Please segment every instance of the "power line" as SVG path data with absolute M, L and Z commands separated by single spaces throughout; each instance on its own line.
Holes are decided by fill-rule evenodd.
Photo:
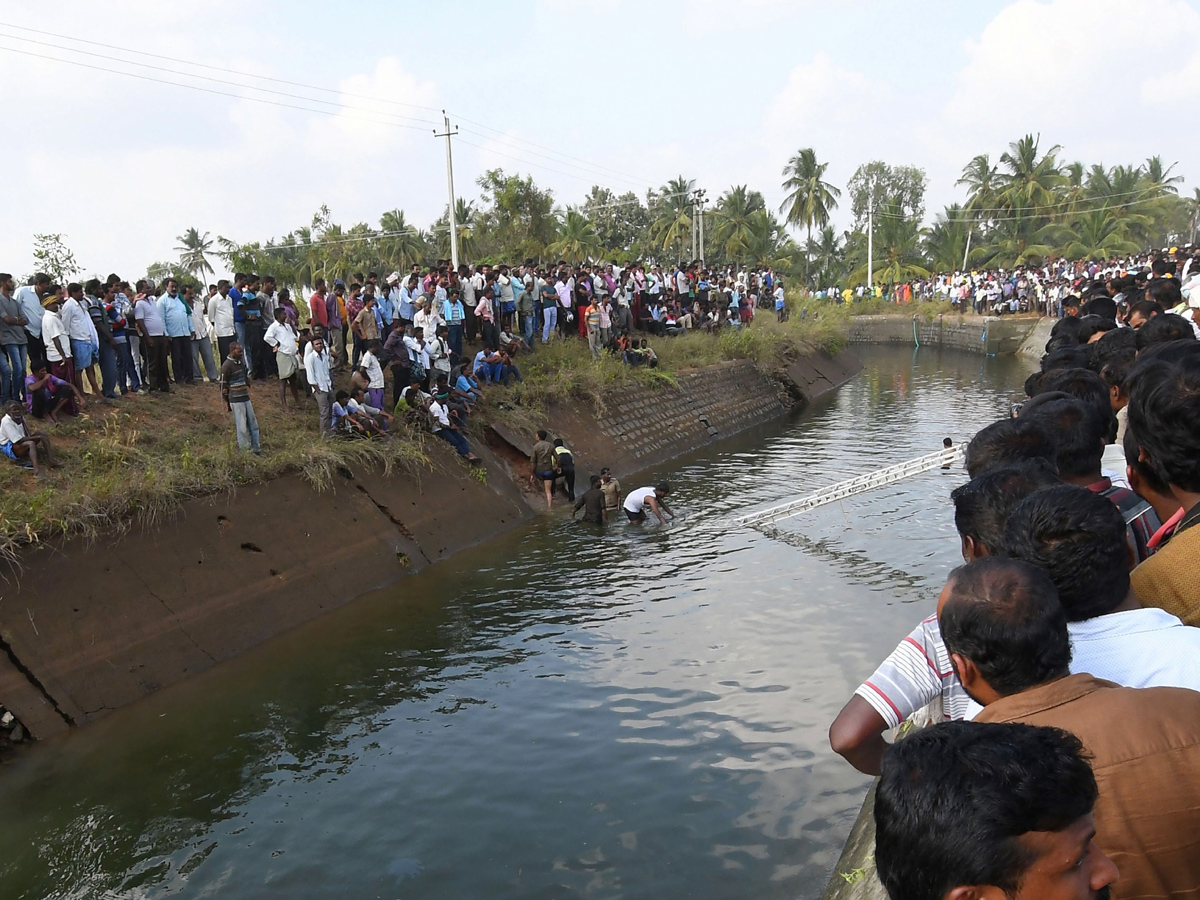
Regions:
M 1084 197 L 1074 201 L 1059 201 L 1055 203 L 1040 206 L 1024 207 L 1029 210 L 1057 209 L 1064 205 L 1068 205 L 1072 203 L 1099 200 L 1110 200 L 1118 197 L 1135 196 L 1146 194 L 1147 188 L 1142 188 L 1136 190 L 1109 194 L 1098 197 Z M 964 207 L 962 211 L 973 213 L 1010 212 L 1012 207 L 996 207 L 971 209 Z
M 321 114 L 334 117 L 359 111 L 347 106 L 339 110 L 324 110 L 257 97 L 243 95 L 211 88 L 166 80 L 139 74 L 46 55 L 10 47 L 0 46 L 0 51 L 24 55 L 88 69 L 116 74 L 145 81 L 184 88 L 201 92 L 285 108 Z M 378 124 L 421 131 L 425 131 L 423 127 L 361 116 L 350 115 L 349 117 Z
M 988 216 L 983 218 L 957 217 L 952 218 L 944 217 L 941 221 L 947 223 L 961 223 L 980 224 L 984 222 L 994 222 L 1015 221 L 1031 217 L 1033 208 L 1023 208 L 1023 212 L 1007 216 Z M 1078 214 L 1082 214 L 1128 208 L 1141 204 L 1155 201 L 1162 198 L 1156 197 L 1147 197 L 1139 200 L 1088 209 L 1070 209 L 1072 203 L 1061 204 L 1057 207 L 1040 207 L 1040 209 L 1061 209 Z M 902 221 L 910 221 L 913 217 L 877 211 L 875 215 L 879 217 Z M 1010 208 L 1007 212 L 1014 212 Z
M 92 52 L 90 57 L 108 60 L 123 65 L 129 65 L 188 78 L 199 79 L 216 83 L 303 101 L 310 103 L 316 103 L 347 110 L 358 111 L 357 107 L 351 107 L 336 101 L 324 100 L 272 89 L 207 76 L 188 73 L 169 68 Z M 69 53 L 77 52 L 72 48 L 32 39 L 0 34 L 0 38 L 21 41 L 47 47 Z M 373 110 L 361 110 L 372 114 L 391 117 L 429 125 L 437 124 L 430 120 Z M 46 57 L 62 62 L 73 62 L 56 57 Z M 182 86 L 174 82 L 163 82 Z M 121 71 L 120 74 L 132 74 Z
M 234 75 L 330 93 L 335 93 L 354 98 L 372 100 L 393 105 L 402 106 L 440 113 L 439 109 L 405 102 L 342 91 L 335 89 L 288 80 L 179 59 L 175 57 L 124 48 L 117 48 L 110 44 L 25 27 L 8 23 L 0 22 L 0 26 L 93 46 L 98 46 L 138 55 Z

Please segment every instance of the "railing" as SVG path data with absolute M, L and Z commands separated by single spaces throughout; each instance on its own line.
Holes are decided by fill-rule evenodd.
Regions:
M 943 467 L 949 467 L 962 458 L 962 446 L 931 453 L 864 475 L 830 485 L 802 498 L 734 518 L 732 524 L 739 527 L 754 527 L 779 521 L 826 504 L 839 501 L 857 494 L 902 481 L 912 476 Z

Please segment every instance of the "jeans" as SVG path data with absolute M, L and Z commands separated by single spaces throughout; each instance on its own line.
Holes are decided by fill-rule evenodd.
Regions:
M 448 341 L 451 351 L 458 357 L 462 357 L 463 337 L 463 326 L 460 324 L 450 324 L 448 327 Z
M 25 397 L 25 379 L 27 364 L 26 351 L 28 347 L 24 344 L 8 344 L 3 346 L 3 354 L 0 354 L 0 372 L 3 376 L 5 384 L 2 391 L 0 399 L 18 401 L 23 401 Z
M 542 342 L 547 343 L 551 335 L 557 326 L 558 312 L 557 306 L 552 306 L 544 308 L 544 320 L 542 332 Z
M 235 321 L 234 325 L 235 331 L 235 341 L 248 353 L 246 330 L 246 324 L 244 321 L 238 322 Z M 227 355 L 227 350 L 223 355 L 222 362 Z
M 141 385 L 131 346 L 128 340 L 116 343 L 116 349 L 118 368 L 117 380 L 121 393 L 124 394 L 130 391 L 137 393 L 140 389 Z
M 102 396 L 111 399 L 115 399 L 118 379 L 118 358 L 116 348 L 104 341 L 100 341 L 98 358 L 101 375 Z
M 251 401 L 230 403 L 234 419 L 239 450 L 251 449 L 255 452 L 260 452 L 259 429 Z
M 525 344 L 532 351 L 534 348 L 534 336 L 537 326 L 537 320 L 536 313 L 532 313 L 522 314 L 522 330 Z
M 475 374 L 477 377 L 481 377 L 485 383 L 490 383 L 499 384 L 504 376 L 504 365 L 498 362 L 490 364 L 486 363 L 481 363 Z
M 470 448 L 466 440 L 459 431 L 453 429 L 443 428 L 437 432 L 438 436 L 445 440 L 454 447 L 460 456 L 467 456 L 470 452 Z
M 245 324 L 246 345 L 244 346 L 248 370 L 252 378 L 261 379 L 265 377 L 265 362 L 263 348 L 263 341 L 264 327 L 261 320 L 248 320 Z
M 511 364 L 505 365 L 501 364 L 501 376 L 504 386 L 508 386 L 510 377 L 515 377 L 518 383 L 523 383 L 523 378 L 518 368 Z

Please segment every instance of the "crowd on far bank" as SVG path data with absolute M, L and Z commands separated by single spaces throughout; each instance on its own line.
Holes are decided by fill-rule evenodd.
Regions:
M 969 481 L 953 491 L 947 509 L 959 533 L 964 564 L 950 573 L 935 608 L 859 686 L 829 730 L 833 748 L 864 773 L 883 775 L 876 794 L 876 870 L 892 898 L 1057 897 L 1175 898 L 1200 896 L 1200 526 L 1200 346 L 1194 317 L 1180 314 L 1181 280 L 1154 261 L 1148 273 L 1098 272 L 1055 325 L 1040 364 L 1010 415 L 982 429 L 964 450 Z M 907 721 L 932 724 L 888 745 L 883 735 Z
M 348 279 L 317 279 L 307 296 L 294 296 L 271 276 L 242 273 L 202 288 L 170 278 L 159 284 L 143 279 L 132 284 L 118 275 L 63 285 L 40 273 L 18 288 L 11 275 L 0 273 L 0 400 L 49 425 L 96 405 L 165 394 L 206 382 L 219 385 L 241 450 L 262 452 L 251 385 L 272 380 L 282 408 L 313 409 L 321 434 L 375 437 L 387 434 L 398 415 L 431 430 L 471 462 L 478 461 L 464 434 L 466 422 L 493 385 L 523 381 L 519 359 L 551 341 L 578 339 L 597 357 L 607 354 L 629 366 L 657 367 L 658 356 L 651 342 L 690 331 L 714 332 L 748 327 L 760 309 L 785 317 L 784 284 L 771 269 L 709 268 L 697 261 L 665 269 L 654 265 L 497 265 L 453 266 L 443 260 L 425 270 L 414 265 L 408 273 L 359 273 Z M 40 472 L 39 458 L 53 459 L 48 436 L 36 430 L 37 441 L 15 442 L 21 462 Z
M 864 286 L 853 288 L 825 288 L 814 293 L 817 298 L 850 303 L 870 298 L 899 303 L 947 301 L 957 310 L 982 315 L 1000 315 L 1031 313 L 1058 318 L 1066 314 L 1066 304 L 1097 281 L 1103 281 L 1110 294 L 1119 301 L 1122 295 L 1143 292 L 1153 278 L 1171 275 L 1184 285 L 1185 299 L 1200 280 L 1200 250 L 1189 245 L 1125 257 L 1115 257 L 1105 260 L 1070 261 L 1063 258 L 1036 266 L 978 269 L 935 274 L 894 284 L 877 284 L 871 292 Z M 1195 301 L 1200 305 L 1199 291 Z

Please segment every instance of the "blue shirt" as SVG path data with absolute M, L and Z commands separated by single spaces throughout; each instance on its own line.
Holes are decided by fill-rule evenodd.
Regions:
M 401 318 L 411 322 L 415 314 L 415 309 L 413 303 L 414 296 L 407 287 L 401 289 L 399 308 L 399 314 Z
M 391 297 L 390 290 L 377 298 L 377 320 L 381 320 L 385 324 L 389 326 L 393 323 L 395 307 Z
M 235 322 L 244 322 L 246 319 L 244 311 L 239 304 L 243 293 L 235 287 L 230 287 L 228 294 L 229 299 L 233 307 L 233 317 Z
M 455 383 L 455 387 L 459 390 L 465 393 L 470 393 L 474 391 L 478 388 L 478 383 L 474 380 L 469 378 L 465 375 L 460 374 Z
M 183 301 L 177 294 L 174 298 L 166 294 L 158 298 L 157 304 L 159 311 L 163 318 L 165 334 L 169 337 L 190 337 L 192 332 L 191 318 Z
M 465 315 L 465 310 L 463 304 L 458 300 L 453 301 L 445 300 L 442 305 L 442 316 L 449 325 L 460 324 L 464 321 Z

